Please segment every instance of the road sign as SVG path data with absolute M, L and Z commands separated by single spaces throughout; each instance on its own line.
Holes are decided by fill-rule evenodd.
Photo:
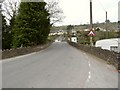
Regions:
M 91 30 L 88 35 L 89 36 L 95 36 L 95 35 L 94 31 Z

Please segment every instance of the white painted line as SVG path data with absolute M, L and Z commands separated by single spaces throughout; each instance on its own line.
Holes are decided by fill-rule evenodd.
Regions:
M 89 70 L 89 75 L 86 82 L 88 83 L 90 81 L 91 77 L 91 72 Z
M 89 64 L 89 68 L 91 66 L 90 62 Z
M 89 75 L 91 75 L 91 72 L 89 70 Z
M 29 56 L 36 54 L 36 52 L 32 53 L 24 55 L 14 57 L 6 59 L 4 59 L 0 62 L 3 62 L 1 63 L 11 61 L 17 59 Z
M 89 70 L 89 77 L 88 77 L 90 80 L 91 76 L 91 72 Z
M 89 78 L 90 80 L 91 76 L 90 74 L 88 78 Z

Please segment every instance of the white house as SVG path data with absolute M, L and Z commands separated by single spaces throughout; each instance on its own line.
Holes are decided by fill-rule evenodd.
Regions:
M 106 49 L 111 51 L 120 52 L 120 38 L 113 38 L 111 39 L 106 39 L 100 40 L 96 42 L 95 47 L 101 47 L 102 49 Z
M 73 42 L 77 43 L 77 37 L 71 37 L 71 42 Z

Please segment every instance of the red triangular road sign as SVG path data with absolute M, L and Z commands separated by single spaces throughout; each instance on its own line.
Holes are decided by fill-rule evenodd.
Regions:
M 88 35 L 89 36 L 95 36 L 95 33 L 91 30 Z

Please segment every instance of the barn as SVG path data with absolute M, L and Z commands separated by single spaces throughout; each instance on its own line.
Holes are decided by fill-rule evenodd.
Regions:
M 108 39 L 98 40 L 95 45 L 95 47 L 101 47 L 102 49 L 106 49 L 111 51 L 120 52 L 120 38 L 111 38 L 113 39 Z

